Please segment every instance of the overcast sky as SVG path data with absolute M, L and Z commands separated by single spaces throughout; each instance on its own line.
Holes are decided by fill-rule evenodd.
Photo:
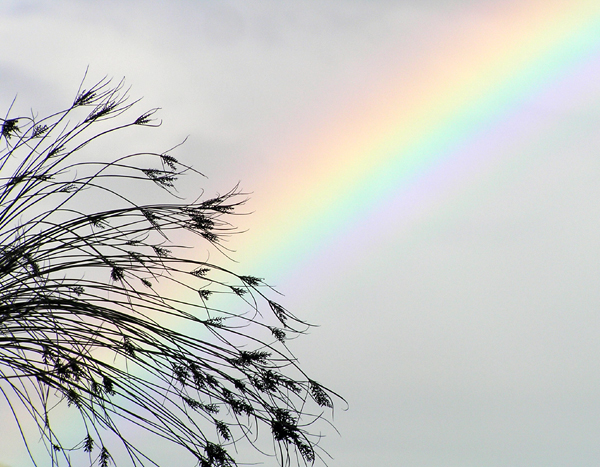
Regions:
M 497 119 L 473 141 L 471 159 L 447 157 L 430 179 L 426 198 L 415 187 L 413 205 L 400 195 L 379 211 L 373 206 L 314 244 L 313 251 L 288 264 L 293 247 L 272 252 L 271 262 L 255 261 L 256 267 L 279 263 L 283 267 L 258 271 L 285 294 L 284 306 L 319 326 L 291 346 L 310 375 L 345 396 L 351 408 L 334 412 L 339 435 L 330 432 L 322 445 L 332 454 L 331 467 L 397 466 L 426 467 L 539 467 L 600 464 L 600 286 L 600 129 L 600 56 L 596 52 L 549 77 L 542 99 L 534 96 L 513 113 Z M 190 136 L 177 155 L 209 176 L 203 189 L 224 192 L 237 183 L 254 195 L 248 205 L 256 214 L 240 221 L 250 231 L 232 240 L 240 261 L 253 262 L 252 243 L 271 233 L 261 231 L 276 214 L 280 223 L 293 222 L 294 212 L 271 211 L 280 186 L 297 184 L 298 196 L 319 186 L 304 186 L 293 171 L 311 156 L 301 151 L 349 122 L 367 122 L 371 102 L 385 100 L 381 91 L 413 83 L 413 75 L 436 80 L 427 74 L 427 59 L 438 56 L 446 40 L 476 46 L 495 17 L 522 10 L 524 18 L 541 19 L 560 2 L 492 0 L 320 1 L 43 1 L 5 0 L 0 7 L 0 108 L 5 109 L 17 94 L 16 113 L 34 108 L 42 114 L 70 104 L 87 66 L 92 81 L 106 75 L 119 79 L 124 76 L 143 109 L 159 107 L 163 125 L 149 140 L 161 151 Z M 0 444 L 1 466 L 24 467 L 28 464 L 18 445 Z M 448 181 L 445 177 L 461 163 L 466 166 Z M 376 223 L 360 223 L 360 217 L 376 216 Z M 345 165 L 363 163 L 348 156 Z M 7 426 L 2 419 L 0 429 L 3 438 Z M 183 186 L 192 195 L 197 187 Z

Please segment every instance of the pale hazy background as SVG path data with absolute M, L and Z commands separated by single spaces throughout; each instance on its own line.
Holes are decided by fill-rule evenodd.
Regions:
M 313 140 L 326 139 L 329 127 L 361 115 L 397 79 L 398 87 L 443 45 L 444 37 L 454 37 L 468 25 L 487 22 L 494 14 L 521 8 L 541 17 L 552 2 L 487 0 L 321 1 L 5 1 L 0 2 L 0 109 L 6 109 L 17 93 L 17 109 L 48 112 L 70 104 L 87 65 L 92 82 L 105 75 L 128 80 L 134 97 L 144 97 L 139 109 L 161 107 L 162 128 L 150 134 L 152 147 L 162 151 L 190 136 L 176 156 L 210 176 L 203 188 L 224 192 L 237 183 L 254 194 L 247 207 L 256 213 L 240 222 L 251 231 L 231 241 L 245 270 L 266 278 L 283 292 L 286 308 L 320 326 L 290 346 L 310 375 L 346 396 L 351 409 L 335 411 L 335 423 L 342 436 L 330 432 L 323 445 L 332 454 L 331 467 L 397 466 L 426 467 L 535 467 L 600 465 L 600 249 L 600 62 L 592 57 L 564 72 L 541 105 L 535 101 L 524 111 L 523 124 L 514 123 L 510 139 L 483 132 L 468 169 L 425 204 L 419 197 L 408 223 L 389 204 L 375 224 L 352 223 L 352 231 L 336 231 L 302 260 L 287 262 L 291 250 L 273 251 L 269 261 L 253 260 L 253 241 L 272 234 L 262 231 L 283 183 L 306 193 L 321 187 L 306 185 L 292 172 Z M 27 461 L 3 419 L 0 423 L 0 462 L 11 467 L 26 467 Z M 444 163 L 452 171 L 453 158 Z M 349 155 L 344 164 L 356 163 Z

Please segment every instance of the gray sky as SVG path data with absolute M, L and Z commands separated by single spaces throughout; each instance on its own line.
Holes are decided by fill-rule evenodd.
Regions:
M 582 81 L 573 78 L 579 65 L 566 69 L 555 98 L 529 104 L 527 126 L 513 141 L 483 139 L 473 170 L 436 198 L 408 226 L 390 210 L 373 229 L 355 222 L 356 235 L 338 234 L 339 246 L 322 247 L 319 254 L 273 280 L 283 293 L 286 307 L 319 326 L 291 346 L 310 375 L 346 397 L 350 410 L 335 410 L 335 424 L 342 436 L 330 432 L 322 445 L 333 455 L 330 466 L 539 467 L 600 464 L 599 270 L 600 194 L 600 66 L 591 59 Z M 178 155 L 209 176 L 205 189 L 224 192 L 239 181 L 254 196 L 248 207 L 261 219 L 261 207 L 276 196 L 271 179 L 298 181 L 286 168 L 298 163 L 295 149 L 343 114 L 352 116 L 379 96 L 391 75 L 402 85 L 426 57 L 434 56 L 442 38 L 458 35 L 460 26 L 489 21 L 490 16 L 521 7 L 533 17 L 545 15 L 544 4 L 528 1 L 264 1 L 11 1 L 0 5 L 0 106 L 5 109 L 18 92 L 17 109 L 48 112 L 69 104 L 88 65 L 91 79 L 125 76 L 134 97 L 144 96 L 141 108 L 161 107 L 162 128 L 147 143 L 164 150 L 190 136 Z M 0 462 L 12 467 L 26 466 L 23 456 L 0 440 Z M 261 221 L 242 220 L 250 230 L 248 242 L 260 235 Z M 232 241 L 241 256 L 253 247 L 241 236 Z

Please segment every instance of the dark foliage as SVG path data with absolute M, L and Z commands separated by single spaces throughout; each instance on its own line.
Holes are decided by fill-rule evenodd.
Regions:
M 80 89 L 71 107 L 44 118 L 22 117 L 2 119 L 0 162 L 0 388 L 35 464 L 33 444 L 43 440 L 49 458 L 39 465 L 83 465 L 77 456 L 84 455 L 89 465 L 108 466 L 117 462 L 115 452 L 125 452 L 128 465 L 157 465 L 127 436 L 132 427 L 163 438 L 191 454 L 199 466 L 237 466 L 230 452 L 234 442 L 256 442 L 259 428 L 271 434 L 279 462 L 284 466 L 294 460 L 310 464 L 319 456 L 315 422 L 321 419 L 322 410 L 332 408 L 331 392 L 306 376 L 286 347 L 288 337 L 302 332 L 307 326 L 268 296 L 274 293 L 259 277 L 237 274 L 217 264 L 199 259 L 198 243 L 223 252 L 222 237 L 235 231 L 228 219 L 245 200 L 237 189 L 213 198 L 186 203 L 174 191 L 178 176 L 202 176 L 169 154 L 141 152 L 102 160 L 89 151 L 100 140 L 132 127 L 154 127 L 153 110 L 122 124 L 132 105 L 122 87 L 103 80 L 89 89 Z M 137 196 L 155 191 L 176 200 L 172 203 L 145 203 Z M 57 420 L 75 414 L 78 422 L 69 425 L 68 436 L 58 428 Z M 179 243 L 184 232 L 195 234 L 195 250 Z M 73 431 L 78 431 L 78 443 L 71 442 Z

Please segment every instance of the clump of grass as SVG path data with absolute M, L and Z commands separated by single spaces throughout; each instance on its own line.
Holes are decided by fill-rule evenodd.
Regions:
M 274 454 L 283 466 L 295 461 L 311 464 L 320 456 L 319 437 L 310 431 L 324 409 L 332 408 L 332 392 L 307 377 L 285 346 L 288 336 L 304 332 L 306 325 L 269 297 L 273 292 L 260 278 L 236 273 L 214 262 L 198 260 L 198 252 L 169 240 L 181 232 L 191 232 L 211 247 L 223 251 L 221 239 L 235 230 L 229 220 L 246 199 L 238 188 L 213 198 L 184 202 L 174 190 L 181 175 L 203 176 L 167 152 L 142 152 L 123 155 L 107 162 L 93 159 L 89 148 L 109 135 L 139 127 L 156 127 L 153 110 L 128 119 L 132 106 L 122 82 L 115 85 L 105 78 L 88 89 L 80 89 L 70 107 L 45 117 L 8 117 L 1 119 L 0 150 L 0 390 L 14 415 L 16 424 L 35 463 L 31 441 L 42 439 L 52 465 L 72 465 L 77 455 L 84 455 L 91 465 L 107 466 L 115 463 L 115 438 L 131 465 L 157 465 L 128 436 L 122 426 L 135 426 L 188 452 L 200 466 L 236 466 L 229 447 L 243 439 L 254 444 L 261 426 L 266 427 L 275 444 Z M 80 442 L 68 445 L 54 421 L 65 414 L 61 405 L 78 414 Z M 172 202 L 144 204 L 134 194 L 160 190 Z M 215 297 L 228 294 L 244 306 L 230 309 L 212 305 Z M 38 432 L 30 434 L 24 417 L 34 421 Z

